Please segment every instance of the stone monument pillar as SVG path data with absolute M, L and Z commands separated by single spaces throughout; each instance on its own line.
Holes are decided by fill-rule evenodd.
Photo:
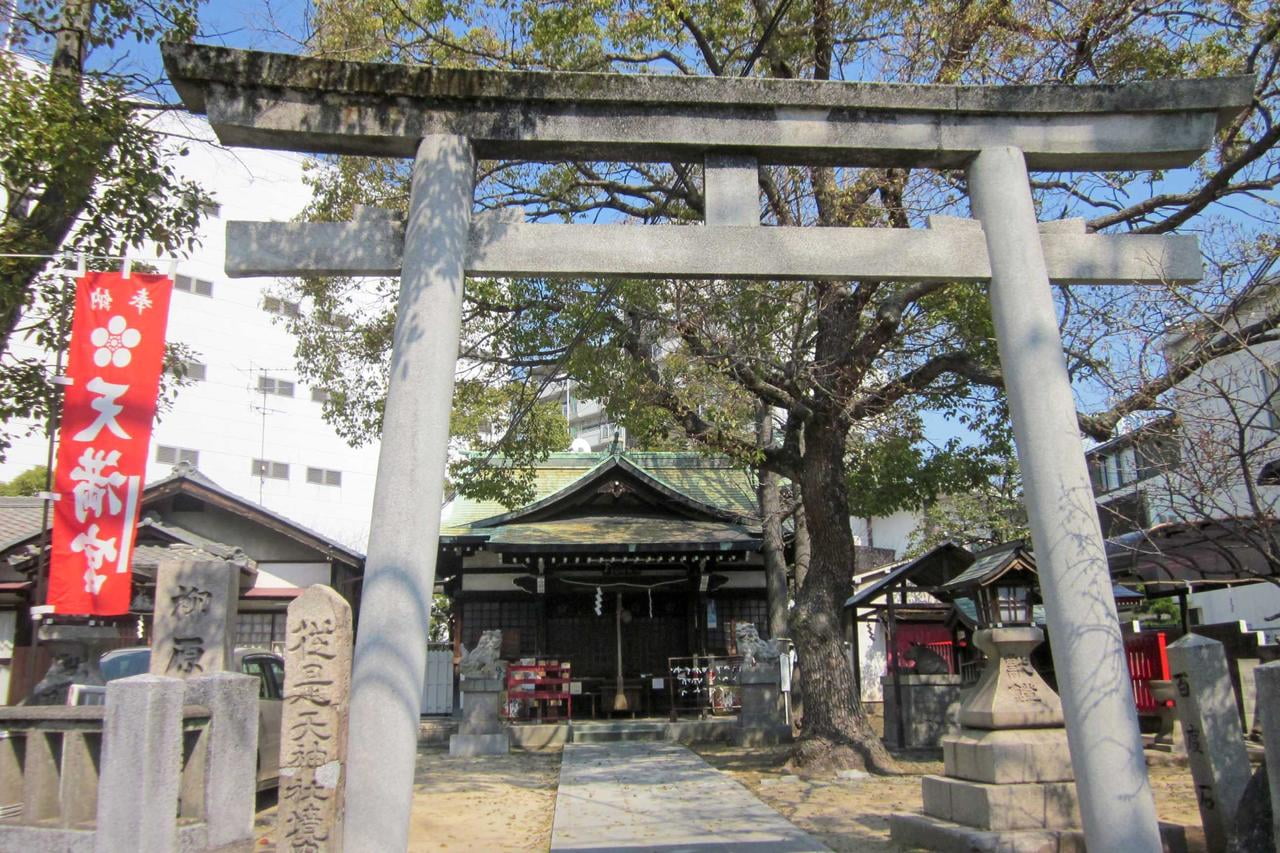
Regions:
M 343 849 L 343 814 L 352 652 L 352 622 L 350 605 L 332 588 L 314 584 L 287 607 L 284 700 L 282 719 L 277 849 L 283 853 L 306 849 L 315 853 L 336 853 Z
M 1227 850 L 1235 828 L 1237 810 L 1250 776 L 1250 768 L 1234 692 L 1222 643 L 1199 635 L 1189 634 L 1169 645 L 1167 649 L 1185 750 L 1194 783 L 1208 850 L 1214 853 Z
M 1257 693 L 1257 704 L 1259 715 L 1259 725 L 1265 750 L 1270 799 L 1272 810 L 1272 839 L 1280 844 L 1280 660 L 1257 667 L 1254 671 Z
M 239 569 L 232 564 L 224 561 L 163 561 L 157 570 L 150 668 L 151 674 L 181 677 L 219 672 L 231 668 L 239 590 Z
M 1044 639 L 1039 627 L 986 628 L 975 633 L 974 642 L 989 657 L 983 675 L 960 709 L 960 732 L 943 738 L 945 776 L 927 776 L 922 780 L 924 815 L 892 815 L 889 819 L 893 841 L 905 847 L 922 847 L 933 850 L 1022 849 L 1018 844 L 1029 841 L 1054 845 L 1065 836 L 1083 841 L 1077 798 L 1060 700 L 1036 672 L 1028 656 Z
M 459 666 L 464 718 L 459 725 L 459 732 L 450 737 L 450 756 L 466 756 L 504 754 L 509 753 L 509 734 L 499 716 L 505 687 L 505 663 L 498 658 L 501 647 L 501 630 L 484 631 L 475 648 L 464 654 Z
M 226 561 L 164 561 L 158 568 L 153 616 L 150 673 L 181 678 L 184 704 L 205 706 L 210 714 L 210 723 L 197 748 L 204 750 L 200 773 L 201 803 L 195 811 L 206 823 L 205 838 L 210 849 L 231 849 L 236 845 L 252 844 L 255 805 L 257 750 L 259 731 L 258 678 L 229 670 L 233 668 L 233 647 L 239 591 L 239 567 Z

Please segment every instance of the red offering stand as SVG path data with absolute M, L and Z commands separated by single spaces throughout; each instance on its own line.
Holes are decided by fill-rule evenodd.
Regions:
M 546 661 L 533 664 L 512 664 L 508 666 L 506 679 L 507 697 L 506 708 L 508 719 L 524 719 L 549 720 L 572 719 L 571 666 L 570 662 Z

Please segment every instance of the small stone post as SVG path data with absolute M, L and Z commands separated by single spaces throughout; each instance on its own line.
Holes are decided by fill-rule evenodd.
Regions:
M 1184 737 L 1184 744 L 1195 787 L 1208 850 L 1225 852 L 1233 834 L 1237 809 L 1251 774 L 1234 692 L 1222 643 L 1199 635 L 1189 634 L 1168 646 L 1168 657 L 1176 694 L 1177 709 Z
M 177 822 L 182 756 L 182 717 L 185 687 L 180 679 L 156 675 L 137 675 L 108 683 L 94 845 L 95 853 L 115 853 L 126 850 L 136 853 L 170 853 L 178 849 Z
M 256 796 L 256 768 L 258 752 L 259 679 L 245 674 L 226 672 L 217 672 L 210 675 L 196 676 L 185 681 L 185 704 L 205 706 L 211 714 L 209 727 L 198 748 L 204 748 L 201 785 L 201 811 L 207 827 L 207 847 L 216 850 L 238 844 L 252 844 Z
M 1272 838 L 1280 844 L 1280 660 L 1259 666 L 1254 670 L 1260 728 L 1265 751 L 1272 815 Z
M 161 563 L 157 573 L 150 673 L 180 677 L 225 671 L 231 667 L 239 589 L 239 569 L 232 564 L 224 561 L 167 561 Z
M 277 849 L 283 853 L 304 849 L 316 853 L 334 853 L 343 849 L 343 818 L 352 650 L 352 622 L 350 605 L 331 588 L 314 584 L 288 606 L 284 698 L 280 763 L 280 783 Z

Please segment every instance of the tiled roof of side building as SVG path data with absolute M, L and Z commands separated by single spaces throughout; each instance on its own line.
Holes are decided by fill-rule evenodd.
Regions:
M 45 501 L 36 497 L 0 497 L 0 548 L 7 543 L 26 538 L 40 532 Z

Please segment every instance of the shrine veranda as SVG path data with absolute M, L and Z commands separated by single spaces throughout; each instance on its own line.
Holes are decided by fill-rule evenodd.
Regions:
M 1216 129 L 1251 102 L 1252 80 L 1244 78 L 1144 82 L 1124 85 L 973 87 L 467 70 L 340 62 L 192 45 L 167 45 L 165 64 L 188 109 L 205 114 L 224 144 L 324 153 L 415 158 L 407 222 L 371 210 L 344 224 L 231 223 L 228 275 L 400 275 L 401 286 L 352 685 L 345 835 L 348 850 L 405 849 L 428 618 L 438 555 L 439 517 L 420 508 L 440 505 L 464 281 L 467 274 L 676 278 L 958 280 L 988 283 L 1085 830 L 1091 850 L 1157 851 L 1160 846 L 1104 554 L 1049 284 L 1195 281 L 1202 274 L 1195 237 L 1086 234 L 1082 222 L 1037 223 L 1027 172 L 1170 168 L 1189 165 L 1212 144 Z M 702 162 L 705 170 L 706 220 L 703 226 L 544 225 L 472 213 L 476 159 Z M 805 228 L 761 226 L 756 167 L 773 164 L 965 169 L 975 219 L 935 219 L 927 229 Z

